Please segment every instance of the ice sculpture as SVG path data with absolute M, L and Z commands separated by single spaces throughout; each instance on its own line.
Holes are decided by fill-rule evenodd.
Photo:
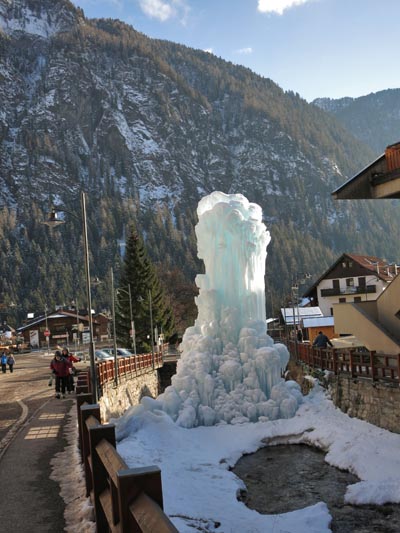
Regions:
M 277 344 L 266 334 L 265 293 L 264 277 L 267 246 L 270 240 L 270 235 L 262 221 L 262 210 L 258 205 L 251 203 L 242 195 L 214 192 L 200 200 L 197 210 L 199 221 L 195 229 L 198 242 L 198 255 L 205 263 L 205 274 L 199 274 L 195 279 L 200 292 L 196 300 L 198 315 L 194 326 L 186 329 L 181 347 L 182 355 L 177 365 L 177 373 L 172 378 L 172 384 L 157 400 L 156 404 L 169 414 L 180 425 L 188 428 L 200 425 L 213 425 L 217 423 L 239 423 L 247 421 L 268 420 L 293 416 L 302 397 L 297 383 L 284 381 L 281 377 L 290 356 L 284 344 Z

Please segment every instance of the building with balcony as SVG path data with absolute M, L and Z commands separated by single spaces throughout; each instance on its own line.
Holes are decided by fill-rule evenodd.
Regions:
M 396 355 L 400 361 L 400 302 L 398 296 L 400 289 L 400 274 L 387 286 L 386 290 L 382 291 L 376 300 L 358 302 L 360 303 L 334 304 L 334 313 L 335 333 L 340 336 L 353 335 L 370 351 L 380 353 Z
M 378 257 L 344 253 L 337 260 L 303 295 L 311 299 L 312 305 L 317 306 L 321 309 L 323 316 L 333 316 L 333 305 L 339 303 L 358 303 L 364 301 L 375 301 L 399 272 L 400 267 L 395 264 L 389 264 L 384 260 Z
M 388 146 L 383 154 L 365 168 L 334 191 L 332 194 L 335 199 L 371 199 L 400 198 L 400 141 L 398 143 Z

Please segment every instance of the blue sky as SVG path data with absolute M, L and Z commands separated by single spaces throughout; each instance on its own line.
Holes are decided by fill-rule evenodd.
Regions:
M 169 40 L 195 48 L 212 51 L 215 55 L 231 62 L 244 65 L 261 75 L 270 78 L 284 89 L 297 92 L 308 101 L 318 97 L 360 96 L 389 88 L 400 88 L 400 71 L 397 56 L 400 21 L 400 0 L 72 0 L 75 5 L 82 7 L 88 18 L 116 18 L 124 21 L 150 37 Z

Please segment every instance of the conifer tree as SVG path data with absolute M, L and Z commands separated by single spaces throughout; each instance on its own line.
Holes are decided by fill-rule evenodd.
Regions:
M 116 327 L 117 337 L 120 344 L 131 347 L 130 330 L 130 313 L 129 290 L 131 294 L 132 316 L 135 327 L 136 348 L 138 352 L 151 350 L 151 317 L 153 325 L 153 336 L 156 328 L 159 334 L 163 334 L 166 341 L 174 332 L 174 319 L 172 311 L 168 304 L 163 290 L 154 267 L 150 260 L 141 238 L 133 227 L 127 240 L 124 261 L 121 274 L 120 286 L 116 292 Z

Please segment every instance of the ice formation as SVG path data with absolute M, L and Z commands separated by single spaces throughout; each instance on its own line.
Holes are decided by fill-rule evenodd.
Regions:
M 201 425 L 209 426 L 219 423 L 235 423 L 293 417 L 301 400 L 301 391 L 295 382 L 285 382 L 281 377 L 290 356 L 285 345 L 277 344 L 266 334 L 265 293 L 264 277 L 267 246 L 270 240 L 270 235 L 262 221 L 262 211 L 260 206 L 249 202 L 243 195 L 214 192 L 200 200 L 197 210 L 199 221 L 195 229 L 198 242 L 198 255 L 205 263 L 205 274 L 197 274 L 196 281 L 200 293 L 196 300 L 198 315 L 194 326 L 186 329 L 181 346 L 182 355 L 177 365 L 177 373 L 172 378 L 172 383 L 158 399 L 153 407 L 162 408 L 181 426 L 189 428 Z

